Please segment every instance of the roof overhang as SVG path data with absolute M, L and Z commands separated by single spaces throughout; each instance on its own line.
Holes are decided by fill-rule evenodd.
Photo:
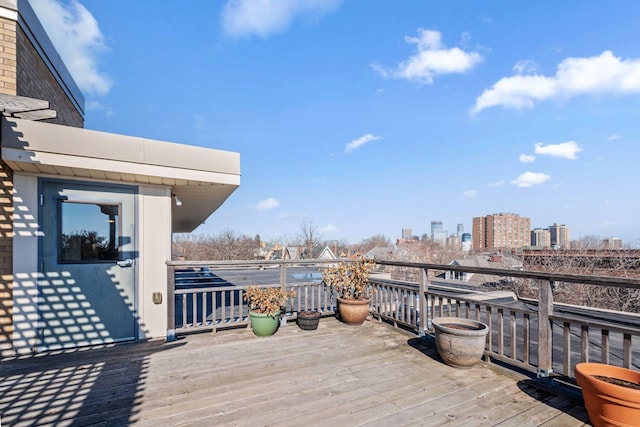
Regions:
M 3 160 L 15 171 L 79 178 L 83 178 L 168 186 L 181 202 L 181 207 L 172 202 L 172 232 L 191 232 L 208 218 L 230 195 L 240 185 L 240 157 L 238 153 L 114 134 L 13 118 L 1 117 L 1 143 Z

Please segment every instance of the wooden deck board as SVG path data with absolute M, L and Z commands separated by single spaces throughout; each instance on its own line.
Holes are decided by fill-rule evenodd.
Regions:
M 348 326 L 326 317 L 317 331 L 301 331 L 294 323 L 280 329 L 273 337 L 259 338 L 245 329 L 187 336 L 174 343 L 155 342 L 121 345 L 0 362 L 0 413 L 4 425 L 136 425 L 157 427 L 167 425 L 233 425 L 238 426 L 283 425 L 368 425 L 375 426 L 498 425 L 511 426 L 543 425 L 582 426 L 587 422 L 585 409 L 561 398 L 546 394 L 484 365 L 460 371 L 441 363 L 432 340 L 407 335 L 378 322 L 367 322 L 359 327 Z

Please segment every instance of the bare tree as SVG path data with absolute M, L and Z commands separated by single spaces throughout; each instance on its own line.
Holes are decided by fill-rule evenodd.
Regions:
M 301 254 L 301 258 L 313 258 L 314 250 L 315 247 L 319 246 L 321 237 L 319 232 L 313 221 L 306 219 L 300 224 L 299 235 L 299 239 L 304 249 L 303 253 Z
M 217 236 L 183 234 L 175 235 L 173 241 L 173 252 L 176 258 L 187 260 L 242 260 L 253 259 L 257 250 L 260 246 L 259 236 L 253 238 L 243 235 L 239 235 L 229 230 L 225 230 Z
M 523 264 L 525 269 L 568 274 L 575 274 L 620 277 L 640 277 L 640 253 L 634 250 L 622 249 L 599 249 L 600 241 L 589 237 L 580 240 L 581 245 L 573 245 L 580 249 L 562 250 L 530 251 L 523 255 Z M 554 293 L 554 301 L 577 305 L 623 311 L 637 312 L 640 307 L 640 290 L 561 282 L 557 284 Z
M 389 247 L 393 246 L 392 241 L 385 236 L 380 234 L 367 238 L 362 240 L 362 241 L 355 245 L 355 249 L 360 253 L 364 254 L 376 247 Z

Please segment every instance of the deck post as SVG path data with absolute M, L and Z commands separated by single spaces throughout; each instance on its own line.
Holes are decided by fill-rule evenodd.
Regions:
M 282 263 L 279 267 L 280 277 L 280 284 L 282 291 L 286 292 L 286 264 Z M 285 301 L 285 305 L 282 315 L 281 313 L 280 326 L 285 326 L 287 322 L 286 302 Z M 292 306 L 292 310 L 293 312 L 293 308 Z
M 282 263 L 279 267 L 280 277 L 280 284 L 283 291 L 286 291 L 286 264 Z
M 428 327 L 427 316 L 428 318 L 428 304 L 427 297 L 426 293 L 428 289 L 428 270 L 429 269 L 425 268 L 420 269 L 421 272 L 419 284 L 419 321 L 419 336 L 424 336 Z
M 538 308 L 538 361 L 537 378 L 549 377 L 553 371 L 553 360 L 552 325 L 550 317 L 553 313 L 553 296 L 552 289 L 556 286 L 553 280 L 547 281 L 542 279 L 539 283 Z
M 167 269 L 167 323 L 166 342 L 176 341 L 175 322 L 175 270 L 176 270 L 174 265 L 168 265 Z

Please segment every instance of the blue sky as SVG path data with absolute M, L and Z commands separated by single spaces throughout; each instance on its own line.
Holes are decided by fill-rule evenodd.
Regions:
M 196 232 L 214 234 L 226 230 L 269 239 L 289 240 L 298 235 L 302 221 L 312 222 L 326 240 L 343 239 L 353 243 L 379 233 L 395 240 L 406 227 L 419 235 L 429 232 L 431 220 L 441 220 L 451 233 L 461 222 L 470 233 L 472 217 L 510 211 L 531 218 L 532 227 L 546 227 L 556 222 L 570 226 L 572 239 L 591 235 L 622 238 L 625 243 L 638 244 L 640 235 L 638 156 L 640 152 L 640 1 L 517 1 L 247 0 L 208 1 L 30 0 L 87 98 L 86 128 L 240 152 L 242 173 L 241 186 Z

